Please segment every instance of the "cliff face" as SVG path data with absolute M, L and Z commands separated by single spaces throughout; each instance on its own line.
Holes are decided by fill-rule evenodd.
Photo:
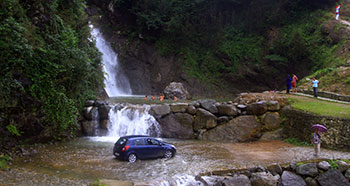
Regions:
M 314 41 L 304 34 L 314 35 L 318 34 L 318 25 L 320 20 L 310 19 L 311 28 L 301 25 L 304 20 L 298 14 L 308 15 L 308 12 L 323 11 L 332 7 L 335 1 L 331 0 L 323 1 L 292 1 L 270 2 L 251 1 L 247 2 L 239 1 L 202 1 L 197 4 L 189 4 L 190 8 L 185 10 L 169 10 L 165 6 L 162 10 L 156 5 L 123 0 L 118 2 L 107 0 L 101 1 L 91 0 L 88 11 L 92 15 L 98 11 L 91 11 L 97 8 L 104 12 L 101 25 L 107 37 L 119 55 L 119 61 L 130 81 L 134 94 L 158 94 L 172 81 L 183 82 L 193 96 L 219 96 L 233 94 L 246 91 L 259 91 L 279 89 L 284 89 L 285 78 L 288 73 L 296 73 L 300 77 L 304 77 L 314 70 L 315 66 L 322 66 L 319 61 L 321 57 L 314 53 L 320 52 L 318 46 L 324 45 L 327 41 Z M 183 17 L 178 19 L 176 11 L 185 11 Z M 291 30 L 288 26 L 292 27 L 299 27 L 305 31 L 298 32 L 298 28 Z M 180 21 L 178 24 L 172 22 Z M 190 12 L 189 16 L 185 12 Z

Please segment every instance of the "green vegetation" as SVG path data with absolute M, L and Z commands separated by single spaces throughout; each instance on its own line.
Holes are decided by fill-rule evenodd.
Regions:
M 0 5 L 0 62 L 0 116 L 1 120 L 0 135 L 5 136 L 10 135 L 23 138 L 38 135 L 42 130 L 49 128 L 50 136 L 55 138 L 65 133 L 72 135 L 77 127 L 78 114 L 86 99 L 95 97 L 98 88 L 103 86 L 103 75 L 101 69 L 101 57 L 94 44 L 88 40 L 90 36 L 87 16 L 84 10 L 86 6 L 84 0 L 69 1 L 65 0 L 57 0 L 47 1 L 43 0 L 35 1 L 1 0 Z
M 333 102 L 323 101 L 313 98 L 306 98 L 298 96 L 289 96 L 288 101 L 291 105 L 292 107 L 297 109 L 302 110 L 321 115 L 331 116 L 338 117 L 349 118 L 350 116 L 350 105 L 346 104 L 335 103 Z
M 329 159 L 328 162 L 331 166 L 332 169 L 337 169 L 338 168 L 338 164 L 336 163 L 340 160 L 333 159 Z
M 4 154 L 0 154 L 0 170 L 5 170 L 9 168 L 8 163 L 8 162 L 10 159 L 10 157 L 8 155 Z
M 312 144 L 307 142 L 301 141 L 295 138 L 288 138 L 284 140 L 285 142 L 293 145 L 300 146 L 312 146 Z

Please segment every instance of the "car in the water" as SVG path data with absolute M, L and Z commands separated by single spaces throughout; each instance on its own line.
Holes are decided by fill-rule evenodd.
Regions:
M 118 159 L 122 160 L 126 160 L 133 163 L 138 159 L 147 159 L 164 158 L 169 159 L 175 156 L 176 152 L 176 149 L 174 145 L 168 144 L 162 141 L 155 138 L 149 136 L 139 135 L 132 135 L 120 137 L 118 141 L 114 144 L 113 153 Z

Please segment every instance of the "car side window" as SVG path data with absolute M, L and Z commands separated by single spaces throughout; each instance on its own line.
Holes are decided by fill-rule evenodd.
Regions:
M 135 145 L 146 145 L 145 140 L 143 139 L 136 139 L 134 142 Z
M 154 139 L 149 139 L 151 138 L 147 139 L 147 144 L 150 145 L 159 145 L 160 143 L 160 142 Z

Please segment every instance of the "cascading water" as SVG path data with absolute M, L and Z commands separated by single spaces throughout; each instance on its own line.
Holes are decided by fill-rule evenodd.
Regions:
M 91 34 L 96 40 L 96 46 L 101 53 L 103 54 L 102 57 L 102 61 L 104 65 L 103 69 L 106 75 L 105 80 L 105 89 L 109 97 L 125 96 L 133 94 L 132 93 L 129 82 L 128 80 L 122 72 L 119 66 L 118 62 L 118 58 L 116 54 L 113 50 L 109 43 L 104 39 L 99 29 L 95 28 L 91 25 L 92 31 L 91 29 Z
M 135 105 L 119 109 L 111 109 L 109 113 L 109 121 L 107 126 L 108 130 L 107 136 L 112 137 L 118 137 L 126 135 L 142 135 L 159 136 L 160 134 L 159 125 L 153 116 L 148 113 L 150 106 L 143 106 Z

